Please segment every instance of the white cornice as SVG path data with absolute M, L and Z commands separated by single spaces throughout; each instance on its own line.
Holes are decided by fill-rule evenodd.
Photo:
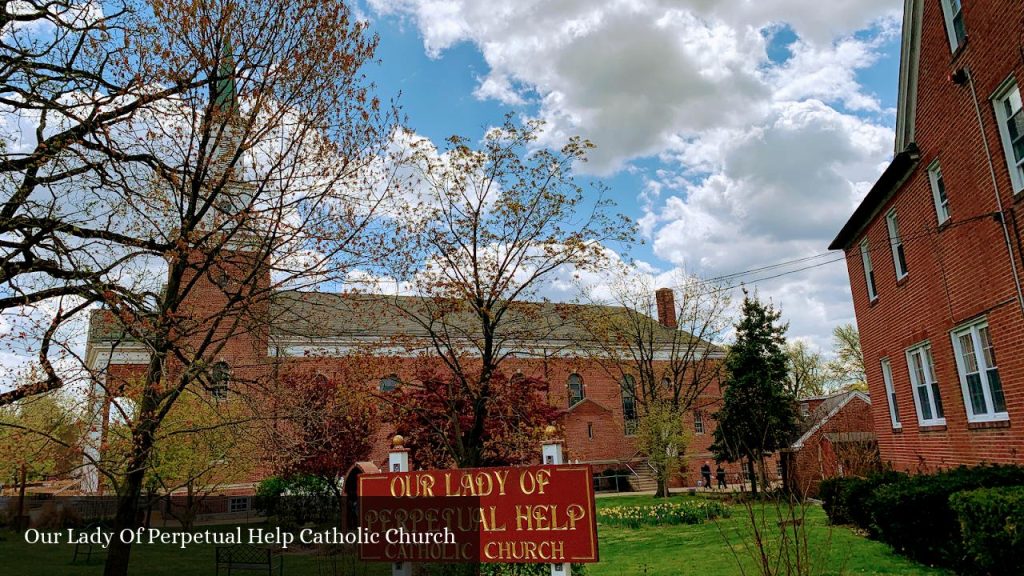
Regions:
M 899 86 L 896 125 L 895 152 L 898 153 L 906 149 L 915 139 L 915 130 L 921 34 L 921 24 L 923 12 L 923 0 L 905 0 L 904 5 L 903 27 L 901 47 Z

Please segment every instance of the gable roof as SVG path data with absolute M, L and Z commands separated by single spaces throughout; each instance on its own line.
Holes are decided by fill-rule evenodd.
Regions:
M 863 392 L 857 391 L 852 391 L 835 394 L 827 398 L 814 410 L 806 421 L 811 424 L 797 440 L 789 447 L 794 450 L 802 448 L 804 443 L 808 440 L 822 427 L 854 399 L 859 399 L 870 405 L 871 401 L 869 396 Z
M 273 294 L 269 308 L 270 336 L 274 341 L 331 341 L 361 338 L 427 338 L 430 334 L 420 321 L 438 315 L 438 310 L 446 308 L 453 310 L 444 317 L 444 328 L 455 337 L 476 338 L 480 322 L 468 307 L 416 296 L 396 296 L 392 295 L 284 290 Z M 531 341 L 568 345 L 593 340 L 593 331 L 587 323 L 626 321 L 634 330 L 638 321 L 652 342 L 677 343 L 688 336 L 686 332 L 666 327 L 653 318 L 619 306 L 541 302 L 518 302 L 509 308 L 502 322 L 499 336 L 510 340 Z M 132 340 L 118 320 L 106 310 L 98 309 L 90 317 L 89 344 Z M 719 348 L 711 343 L 704 343 L 715 351 Z

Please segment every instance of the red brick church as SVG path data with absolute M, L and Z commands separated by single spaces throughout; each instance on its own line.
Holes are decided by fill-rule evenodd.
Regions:
M 415 297 L 280 290 L 256 310 L 256 321 L 233 333 L 223 335 L 226 341 L 211 370 L 224 381 L 210 392 L 228 400 L 244 391 L 240 383 L 272 379 L 290 370 L 328 375 L 343 372 L 358 350 L 364 363 L 366 350 L 381 359 L 363 370 L 370 385 L 385 393 L 398 382 L 413 382 L 424 353 L 397 343 L 423 337 L 422 328 L 398 312 L 396 304 L 415 305 Z M 656 483 L 634 441 L 639 408 L 636 401 L 586 347 L 582 312 L 615 313 L 616 308 L 542 303 L 538 312 L 517 320 L 529 329 L 517 332 L 528 336 L 514 340 L 512 354 L 502 365 L 502 371 L 540 378 L 548 383 L 547 402 L 560 409 L 557 424 L 566 441 L 567 456 L 571 461 L 592 464 L 596 477 L 613 471 L 626 476 L 633 489 L 653 489 Z M 107 312 L 98 309 L 91 318 L 87 349 L 87 364 L 98 384 L 92 393 L 96 413 L 100 414 L 93 428 L 93 450 L 102 446 L 110 410 L 104 391 L 130 385 L 131 377 L 143 373 L 149 357 L 145 347 L 126 336 Z M 686 415 L 686 425 L 692 434 L 686 461 L 687 470 L 672 484 L 696 486 L 701 464 L 709 458 L 714 424 L 712 417 L 722 396 L 715 381 L 694 404 L 700 407 Z M 208 318 L 224 301 L 223 279 L 198 277 L 187 306 L 197 318 Z M 673 292 L 663 289 L 657 297 L 659 319 L 647 318 L 656 331 L 670 336 L 677 329 Z M 371 458 L 377 466 L 387 460 L 387 439 L 395 431 L 384 423 Z M 99 486 L 94 472 L 91 476 L 87 467 L 83 480 L 83 492 L 95 491 Z M 245 253 L 227 253 L 236 268 L 248 262 Z M 739 478 L 739 465 L 726 465 L 731 478 Z M 719 362 L 724 353 L 716 349 L 706 361 Z M 270 274 L 266 271 L 256 282 L 270 286 Z

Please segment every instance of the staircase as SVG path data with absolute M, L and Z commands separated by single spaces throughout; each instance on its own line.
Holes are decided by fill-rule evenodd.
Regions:
M 631 467 L 628 463 L 627 466 L 631 471 L 632 475 L 629 479 L 629 483 L 634 491 L 643 492 L 641 491 L 655 492 L 657 489 L 657 480 L 648 464 L 645 462 L 641 463 L 635 463 Z

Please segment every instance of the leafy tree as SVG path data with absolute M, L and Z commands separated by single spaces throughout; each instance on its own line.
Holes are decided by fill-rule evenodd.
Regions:
M 726 378 L 722 408 L 715 416 L 717 422 L 712 449 L 717 459 L 733 462 L 740 460 L 754 467 L 763 484 L 767 479 L 765 464 L 766 455 L 788 445 L 798 428 L 798 414 L 794 397 L 787 388 L 789 379 L 787 363 L 785 333 L 788 326 L 780 323 L 781 313 L 772 306 L 745 292 L 740 321 L 735 325 L 736 339 L 726 359 Z M 752 490 L 757 493 L 756 481 Z
M 213 399 L 206 395 L 196 394 L 191 388 L 177 400 L 160 427 L 150 461 L 146 482 L 151 504 L 159 497 L 168 498 L 172 504 L 167 509 L 186 529 L 190 529 L 202 505 L 228 484 L 243 482 L 249 479 L 256 465 L 257 448 L 252 441 L 256 421 L 243 403 Z
M 786 350 L 789 374 L 788 391 L 794 398 L 801 398 L 826 394 L 828 382 L 828 372 L 820 354 L 811 350 L 801 340 L 787 343 Z
M 413 460 L 418 466 L 444 468 L 460 465 L 457 435 L 469 433 L 477 410 L 473 407 L 479 396 L 464 392 L 458 376 L 427 372 L 419 376 L 416 382 L 402 383 L 391 395 L 388 419 L 398 433 L 404 436 Z M 518 465 L 536 461 L 538 447 L 543 438 L 543 429 L 557 418 L 559 411 L 547 402 L 548 384 L 542 380 L 517 374 L 509 378 L 497 371 L 490 379 L 490 390 L 483 410 L 487 413 L 478 464 L 482 466 Z
M 19 309 L 34 326 L 24 345 L 35 354 L 44 372 L 38 380 L 0 393 L 0 405 L 66 386 L 66 374 L 89 374 L 90 396 L 98 402 L 129 395 L 132 409 L 122 410 L 124 459 L 120 466 L 101 471 L 118 498 L 113 530 L 132 529 L 161 427 L 177 400 L 189 391 L 202 394 L 223 376 L 239 399 L 265 387 L 265 372 L 241 365 L 228 375 L 214 370 L 225 345 L 244 333 L 254 341 L 249 360 L 253 365 L 267 356 L 266 323 L 270 298 L 284 287 L 300 288 L 345 278 L 352 269 L 372 264 L 386 241 L 376 228 L 387 181 L 366 185 L 366 167 L 378 160 L 389 144 L 395 118 L 375 97 L 361 67 L 373 59 L 377 41 L 343 1 L 255 0 L 114 1 L 108 4 L 32 0 L 5 4 L 0 21 L 0 84 L 5 116 L 29 127 L 21 145 L 0 150 L 0 309 Z M 86 358 L 76 357 L 64 365 L 53 362 L 57 352 L 75 353 L 64 325 L 95 304 L 102 304 L 102 335 L 111 352 L 126 342 L 146 353 L 145 367 L 132 390 L 122 390 L 123 379 L 92 373 Z M 127 575 L 132 545 L 115 539 L 107 553 L 105 576 Z
M 79 440 L 84 429 L 82 419 L 57 394 L 52 393 L 25 399 L 0 409 L 0 479 L 20 479 L 23 468 L 26 481 L 37 481 L 52 477 L 66 477 L 81 464 L 81 448 Z
M 654 497 L 669 497 L 668 483 L 673 474 L 677 473 L 681 467 L 689 439 L 686 433 L 680 413 L 668 402 L 657 402 L 648 406 L 638 425 L 636 433 L 637 448 L 647 457 L 658 483 L 657 491 Z
M 314 477 L 321 479 L 340 503 L 343 476 L 354 463 L 369 458 L 376 436 L 377 424 L 377 410 L 376 403 L 366 386 L 361 382 L 318 374 L 292 372 L 281 377 L 280 392 L 276 394 L 278 422 L 271 433 L 271 441 L 266 451 L 274 464 L 277 473 L 285 478 Z
M 559 151 L 535 147 L 541 128 L 539 121 L 518 125 L 509 116 L 503 126 L 489 130 L 478 150 L 466 138 L 452 137 L 443 155 L 421 142 L 413 143 L 408 161 L 415 189 L 401 215 L 408 227 L 407 244 L 391 253 L 390 264 L 394 277 L 418 299 L 396 296 L 393 304 L 420 334 L 405 344 L 412 349 L 433 351 L 453 377 L 431 381 L 445 385 L 446 391 L 432 399 L 448 404 L 440 413 L 448 414 L 446 452 L 457 466 L 474 467 L 490 459 L 488 441 L 495 434 L 486 427 L 495 420 L 491 414 L 495 389 L 492 380 L 510 354 L 531 354 L 528 343 L 545 340 L 540 291 L 551 276 L 564 269 L 597 270 L 604 262 L 607 243 L 631 241 L 635 226 L 626 217 L 610 215 L 610 203 L 599 188 L 584 195 L 585 188 L 573 177 L 572 164 L 585 161 L 591 143 L 573 137 Z
M 840 384 L 845 390 L 854 390 L 867 391 L 866 369 L 860 343 L 859 330 L 852 324 L 844 324 L 833 329 L 833 348 L 835 359 L 828 363 L 829 378 Z

